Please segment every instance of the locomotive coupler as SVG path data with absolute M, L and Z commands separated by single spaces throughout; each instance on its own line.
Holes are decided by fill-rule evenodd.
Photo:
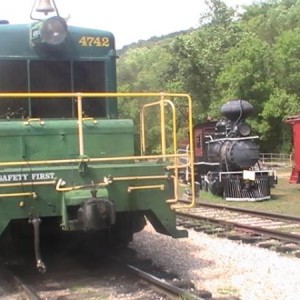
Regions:
M 99 229 L 103 229 L 108 228 L 115 223 L 116 219 L 114 206 L 112 202 L 105 198 L 99 198 L 94 197 L 85 200 L 82 204 L 81 207 L 78 211 L 78 218 L 79 222 L 85 231 Z
M 44 273 L 46 272 L 46 267 L 43 261 L 42 260 L 40 252 L 40 227 L 41 219 L 39 218 L 33 218 L 28 221 L 33 225 L 34 231 L 34 245 L 36 261 L 36 266 L 39 272 Z

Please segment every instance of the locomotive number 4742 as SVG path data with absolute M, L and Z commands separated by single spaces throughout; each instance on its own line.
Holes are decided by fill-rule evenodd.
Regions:
M 110 44 L 109 39 L 108 37 L 99 37 L 87 36 L 83 36 L 79 39 L 78 43 L 83 47 L 109 47 Z

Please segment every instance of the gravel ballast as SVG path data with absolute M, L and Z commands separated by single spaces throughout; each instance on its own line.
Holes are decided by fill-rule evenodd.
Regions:
M 156 233 L 149 224 L 142 232 L 135 234 L 131 247 L 136 250 L 142 258 L 150 258 L 155 264 L 164 268 L 164 269 L 177 274 L 183 278 L 192 281 L 197 289 L 210 291 L 214 297 L 223 297 L 234 296 L 244 300 L 296 300 L 300 299 L 300 259 L 279 254 L 270 250 L 264 249 L 249 245 L 189 230 L 189 237 L 182 239 L 176 239 Z

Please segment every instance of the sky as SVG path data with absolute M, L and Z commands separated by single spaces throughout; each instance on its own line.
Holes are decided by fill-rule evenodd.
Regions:
M 61 16 L 68 19 L 68 24 L 111 31 L 114 35 L 116 40 L 116 48 L 119 49 L 128 44 L 142 40 L 146 40 L 154 36 L 160 36 L 179 31 L 197 27 L 199 23 L 200 14 L 206 10 L 205 0 L 107 0 L 103 1 L 99 0 L 56 0 L 55 3 Z M 5 1 L 5 5 L 1 5 L 0 19 L 7 20 L 11 23 L 24 23 L 31 22 L 30 15 L 32 8 L 34 4 L 34 0 L 11 0 Z M 227 5 L 234 7 L 251 4 L 255 0 L 223 0 Z

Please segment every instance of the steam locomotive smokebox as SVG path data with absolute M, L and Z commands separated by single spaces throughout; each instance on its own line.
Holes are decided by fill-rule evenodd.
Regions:
M 244 119 L 248 117 L 253 111 L 254 109 L 253 107 L 248 101 L 244 100 L 233 100 L 224 104 L 221 108 L 221 112 L 223 116 L 232 121 L 235 121 L 239 119 Z
M 241 140 L 232 142 L 228 141 L 222 146 L 221 151 L 221 156 L 223 160 L 230 164 L 232 170 L 239 170 L 248 169 L 255 165 L 258 161 L 260 156 L 259 146 L 255 142 L 251 140 Z

